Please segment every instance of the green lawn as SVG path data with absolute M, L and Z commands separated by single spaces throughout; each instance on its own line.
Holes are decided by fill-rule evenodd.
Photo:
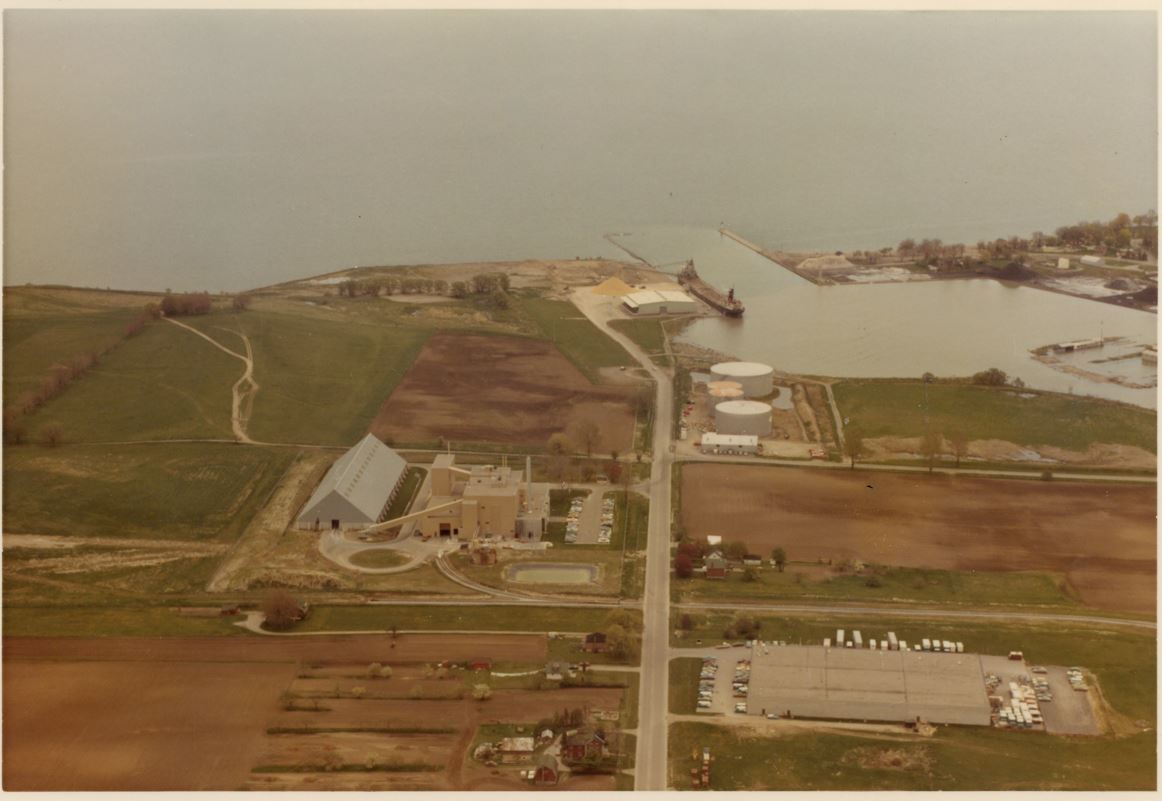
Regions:
M 401 630 L 465 630 L 562 632 L 589 632 L 599 628 L 608 613 L 606 609 L 514 606 L 315 606 L 307 619 L 295 631 L 331 631 L 390 630 L 393 626 Z
M 671 775 L 676 789 L 690 788 L 690 769 L 701 765 L 692 755 L 708 746 L 714 759 L 710 773 L 711 790 L 1145 790 L 1155 788 L 1155 737 L 1152 732 L 1123 739 L 1058 737 L 1041 734 L 1018 734 L 984 728 L 942 728 L 931 738 L 889 740 L 845 734 L 805 733 L 771 738 L 751 735 L 708 723 L 683 722 L 671 725 L 669 743 Z M 894 756 L 901 757 L 902 767 L 880 767 Z
M 669 676 L 668 708 L 670 713 L 677 714 L 696 714 L 697 692 L 701 672 L 702 662 L 701 658 L 685 657 L 670 659 Z
M 613 498 L 615 502 L 614 509 L 614 524 L 610 547 L 620 549 L 631 551 L 645 550 L 648 533 L 649 499 L 637 492 L 628 492 L 628 506 L 626 500 L 627 492 L 621 491 L 605 492 L 604 498 Z
M 168 323 L 155 322 L 108 354 L 100 364 L 29 418 L 31 436 L 51 423 L 60 424 L 67 442 L 89 442 L 191 438 L 233 438 L 231 423 L 231 387 L 244 371 L 242 362 L 217 349 L 191 333 Z
M 409 561 L 408 557 L 394 551 L 381 549 L 368 551 L 358 552 L 351 557 L 351 562 L 359 566 L 369 568 L 387 568 L 396 567 L 405 564 Z
M 6 604 L 3 611 L 3 635 L 8 636 L 54 636 L 83 637 L 128 636 L 241 636 L 250 634 L 234 624 L 238 617 L 212 617 L 206 618 L 180 616 L 175 607 L 58 607 L 14 606 Z
M 1156 447 L 1156 417 L 1153 411 L 1098 399 L 960 384 L 844 381 L 832 386 L 840 412 L 867 437 L 891 436 L 912 437 L 923 436 L 927 418 L 933 430 L 947 435 L 961 429 L 970 439 L 998 439 L 1031 446 L 1046 445 L 1082 451 L 1095 442 L 1131 445 L 1154 452 Z M 1020 394 L 1034 394 L 1023 399 Z
M 757 581 L 746 581 L 740 572 L 731 573 L 725 580 L 709 580 L 699 577 L 672 580 L 671 593 L 674 602 L 737 600 L 825 600 L 888 603 L 915 603 L 1010 607 L 1032 606 L 1073 607 L 1078 603 L 1068 592 L 1064 579 L 1046 573 L 1028 572 L 981 572 L 892 567 L 879 569 L 872 581 L 870 576 L 831 574 L 819 577 L 806 573 L 798 565 L 790 564 L 783 573 L 767 566 L 757 570 Z
M 4 470 L 4 511 L 6 532 L 87 536 L 128 537 L 233 542 L 266 500 L 297 452 L 289 448 L 266 448 L 228 444 L 194 443 L 126 446 L 68 445 L 56 448 L 28 447 L 7 449 Z
M 3 376 L 5 393 L 9 400 L 36 386 L 54 363 L 63 362 L 88 352 L 100 351 L 119 342 L 125 325 L 138 314 L 140 310 L 121 308 L 102 311 L 96 309 L 89 311 L 63 310 L 31 315 L 5 315 L 3 322 Z
M 554 300 L 531 296 L 513 296 L 513 306 L 530 320 L 539 332 L 540 337 L 552 341 L 570 361 L 593 382 L 598 382 L 600 369 L 605 367 L 636 366 L 635 362 L 623 348 L 594 325 L 571 302 Z
M 1091 670 L 1098 678 L 1106 697 L 1116 710 L 1132 718 L 1153 722 L 1156 718 L 1156 652 L 1153 635 L 1141 630 L 1108 626 L 1054 623 L 1032 624 L 940 620 L 922 621 L 907 618 L 904 611 L 899 618 L 861 618 L 858 614 L 829 615 L 825 617 L 782 617 L 775 614 L 751 614 L 748 610 L 745 616 L 758 618 L 762 624 L 759 638 L 797 643 L 821 644 L 824 637 L 833 637 L 837 628 L 860 629 L 865 639 L 882 639 L 889 630 L 910 643 L 925 637 L 963 641 L 967 652 L 1003 654 L 1020 649 L 1031 664 L 1078 665 Z M 733 617 L 730 613 L 704 614 L 690 609 L 695 627 L 674 643 L 691 643 L 698 638 L 709 644 L 721 642 L 725 628 Z M 673 628 L 677 629 L 681 610 L 675 610 Z
M 576 498 L 585 498 L 590 494 L 590 490 L 571 490 L 570 489 L 550 489 L 550 509 L 549 513 L 551 517 L 565 517 L 569 512 L 572 500 Z
M 623 334 L 640 347 L 656 363 L 662 366 L 670 366 L 670 357 L 665 354 L 665 334 L 661 320 L 656 318 L 624 319 L 617 319 L 610 321 L 609 325 L 615 330 Z
M 428 335 L 428 330 L 356 321 L 330 321 L 314 317 L 253 310 L 240 314 L 219 314 L 187 321 L 231 348 L 243 348 L 240 337 L 220 329 L 239 327 L 251 339 L 255 364 L 255 379 L 261 387 L 255 398 L 249 429 L 250 436 L 260 441 L 337 445 L 351 445 L 364 435 L 379 408 L 411 366 Z M 230 384 L 241 374 L 241 363 L 233 360 L 239 368 L 224 389 L 228 404 Z

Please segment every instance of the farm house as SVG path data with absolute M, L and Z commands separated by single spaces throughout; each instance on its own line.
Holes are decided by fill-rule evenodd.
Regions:
M 298 516 L 297 523 L 298 528 L 317 530 L 328 529 L 335 530 L 366 527 L 382 520 L 389 505 L 397 493 L 406 473 L 407 465 L 403 458 L 373 435 L 369 434 L 341 456 L 330 468 Z

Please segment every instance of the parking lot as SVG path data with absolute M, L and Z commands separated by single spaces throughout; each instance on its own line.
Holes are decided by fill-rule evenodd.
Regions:
M 581 498 L 573 499 L 565 519 L 566 525 L 565 542 L 572 544 L 610 544 L 614 519 L 614 499 L 603 499 L 603 493 L 598 489 Z

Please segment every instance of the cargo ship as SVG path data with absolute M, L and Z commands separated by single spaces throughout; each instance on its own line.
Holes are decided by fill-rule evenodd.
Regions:
M 693 260 L 689 260 L 684 268 L 678 275 L 679 283 L 691 293 L 728 317 L 741 317 L 745 310 L 744 304 L 735 298 L 733 288 L 729 289 L 726 296 L 700 278 L 694 266 Z

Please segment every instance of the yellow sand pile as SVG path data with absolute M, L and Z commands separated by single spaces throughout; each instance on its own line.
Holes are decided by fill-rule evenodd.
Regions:
M 623 296 L 632 292 L 633 288 L 617 277 L 612 277 L 592 288 L 595 294 L 609 296 Z

